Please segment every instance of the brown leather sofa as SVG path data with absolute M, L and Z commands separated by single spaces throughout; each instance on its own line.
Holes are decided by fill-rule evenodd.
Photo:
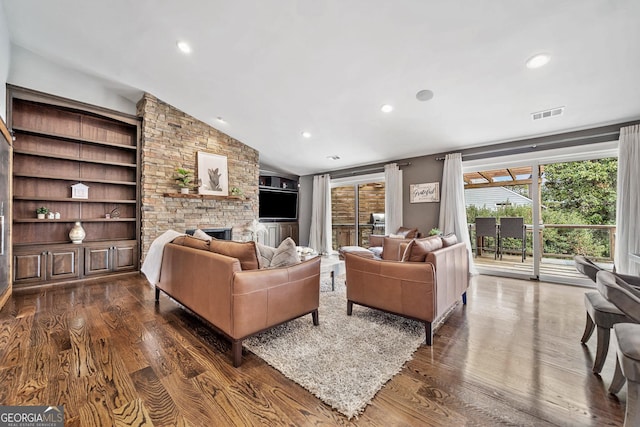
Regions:
M 256 253 L 255 245 L 251 242 L 228 245 L 238 257 L 234 257 L 212 252 L 208 243 L 185 236 L 165 245 L 159 282 L 156 286 L 156 302 L 161 290 L 210 324 L 219 332 L 231 340 L 233 365 L 240 366 L 242 355 L 242 342 L 245 338 L 306 314 L 312 314 L 313 324 L 318 325 L 320 262 L 319 257 L 287 267 L 267 269 L 257 269 L 257 255 L 255 265 L 251 252 Z
M 347 293 L 347 314 L 352 315 L 353 303 L 385 311 L 423 322 L 425 326 L 427 346 L 432 344 L 433 329 L 441 324 L 460 297 L 466 305 L 466 292 L 468 288 L 469 278 L 468 249 L 464 243 L 456 243 L 449 246 L 440 248 L 426 254 L 423 262 L 380 260 L 360 256 L 355 253 L 345 253 Z

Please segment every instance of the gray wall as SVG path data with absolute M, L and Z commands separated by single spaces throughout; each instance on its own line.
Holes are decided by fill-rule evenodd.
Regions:
M 410 184 L 417 184 L 438 182 L 442 190 L 442 177 L 444 162 L 441 160 L 436 160 L 436 155 L 430 155 L 407 159 L 406 161 L 412 164 L 403 168 L 403 224 L 407 227 L 417 227 L 424 236 L 433 228 L 438 227 L 440 203 L 410 203 Z

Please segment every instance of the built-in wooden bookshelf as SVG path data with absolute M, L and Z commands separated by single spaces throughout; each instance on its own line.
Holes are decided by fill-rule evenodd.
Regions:
M 138 263 L 140 226 L 139 161 L 140 122 L 139 118 L 9 85 L 8 119 L 14 138 L 12 186 L 13 184 L 13 276 L 15 285 L 77 280 L 90 276 L 138 270 Z M 69 232 L 78 220 L 86 231 L 86 237 L 82 244 L 72 244 L 69 238 Z M 87 198 L 73 198 L 71 186 L 80 182 L 89 187 Z M 60 215 L 50 219 L 36 219 L 36 208 L 43 206 Z

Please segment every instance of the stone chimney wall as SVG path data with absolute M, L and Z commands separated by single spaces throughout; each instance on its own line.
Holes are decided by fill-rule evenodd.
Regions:
M 181 111 L 149 94 L 145 94 L 137 106 L 138 116 L 142 117 L 141 192 L 142 207 L 141 232 L 142 260 L 146 256 L 151 242 L 167 230 L 183 232 L 187 229 L 232 227 L 232 239 L 245 240 L 250 235 L 243 228 L 254 219 L 258 219 L 258 199 L 259 155 L 258 151 Z M 242 192 L 243 200 L 231 199 L 213 200 L 207 199 L 166 197 L 164 193 L 180 193 L 174 178 L 177 167 L 193 170 L 197 176 L 197 153 L 201 151 L 227 157 L 229 187 L 239 187 Z

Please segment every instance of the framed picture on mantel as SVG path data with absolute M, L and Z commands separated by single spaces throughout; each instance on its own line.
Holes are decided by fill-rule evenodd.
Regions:
M 202 152 L 197 152 L 197 165 L 198 177 L 200 185 L 198 189 L 199 194 L 226 196 L 228 195 L 228 180 L 227 157 L 225 156 Z

